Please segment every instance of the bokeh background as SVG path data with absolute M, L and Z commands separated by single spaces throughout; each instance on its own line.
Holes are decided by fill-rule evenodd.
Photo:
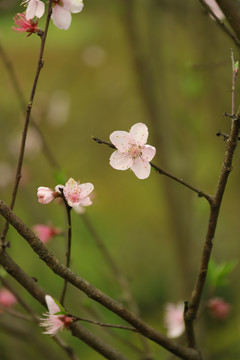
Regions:
M 234 45 L 209 16 L 197 0 L 129 0 L 123 1 L 87 0 L 82 14 L 74 14 L 69 31 L 61 31 L 51 23 L 47 39 L 43 66 L 34 102 L 32 114 L 59 166 L 62 176 L 78 179 L 82 182 L 92 182 L 95 187 L 93 205 L 86 209 L 86 215 L 127 279 L 140 310 L 142 318 L 158 330 L 166 332 L 163 321 L 165 303 L 189 300 L 199 265 L 209 213 L 207 202 L 190 191 L 153 171 L 147 180 L 138 180 L 131 171 L 116 171 L 109 166 L 109 158 L 112 150 L 93 141 L 92 135 L 107 141 L 112 131 L 127 130 L 137 122 L 144 122 L 149 128 L 149 143 L 157 148 L 155 163 L 206 192 L 214 194 L 225 150 L 224 140 L 215 136 L 218 130 L 229 133 L 230 120 L 222 114 L 231 111 L 231 67 L 230 50 Z M 239 263 L 229 277 L 229 284 L 219 288 L 213 293 L 206 287 L 201 311 L 197 324 L 198 340 L 205 359 L 235 359 L 240 356 L 239 267 Z M 39 205 L 35 190 L 40 186 L 54 187 L 57 183 L 56 170 L 52 167 L 44 154 L 41 138 L 35 128 L 31 126 L 23 169 L 23 176 L 14 211 L 29 226 L 51 223 L 66 230 L 66 218 L 63 207 L 54 202 L 46 206 Z M 0 198 L 9 204 L 17 160 L 24 117 L 8 72 L 1 58 L 0 65 Z M 35 325 L 21 321 L 3 313 L 0 317 L 0 360 L 31 359 L 67 359 L 66 355 L 49 337 L 41 335 L 42 329 Z M 13 16 L 23 9 L 14 1 L 0 0 L 0 42 L 12 63 L 27 103 L 36 69 L 40 40 L 34 35 L 29 37 L 12 31 Z M 72 269 L 91 283 L 118 300 L 123 301 L 121 289 L 80 215 L 72 213 L 73 231 Z M 216 264 L 239 259 L 240 155 L 238 148 L 234 163 L 234 170 L 230 176 L 219 219 L 213 254 Z M 14 230 L 10 229 L 8 239 L 11 243 L 10 254 L 20 266 L 54 297 L 59 298 L 63 281 L 55 276 L 38 258 Z M 65 304 L 73 314 L 114 323 L 123 322 L 70 286 Z M 140 359 L 140 355 L 127 342 L 141 349 L 141 343 L 137 335 L 118 330 L 106 331 L 91 325 L 86 325 L 130 359 Z M 224 320 L 213 319 L 204 306 L 208 298 L 219 295 L 231 304 L 231 314 Z M 76 351 L 82 359 L 97 360 L 103 358 L 66 331 L 62 336 Z M 65 263 L 65 238 L 58 236 L 46 246 Z M 7 276 L 11 284 L 39 315 L 45 310 L 23 289 Z M 165 350 L 152 343 L 148 343 L 155 359 L 172 359 Z M 44 28 L 44 18 L 38 24 Z M 236 60 L 240 54 L 234 49 Z M 5 222 L 0 218 L 1 229 Z M 238 83 L 237 104 L 239 99 Z

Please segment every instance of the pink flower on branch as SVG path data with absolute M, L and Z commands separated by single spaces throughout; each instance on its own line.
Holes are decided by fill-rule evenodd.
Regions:
M 45 187 L 39 187 L 37 191 L 38 201 L 42 204 L 47 204 L 54 200 L 54 198 L 58 197 L 59 196 L 58 193 L 54 192 L 51 188 Z
M 26 19 L 28 20 L 33 19 L 36 15 L 36 17 L 40 18 L 43 16 L 45 9 L 45 4 L 40 0 L 26 0 L 22 3 L 27 4 L 26 15 Z
M 55 190 L 60 194 L 62 189 L 62 191 L 64 196 L 67 202 L 70 207 L 76 207 L 80 205 L 83 206 L 89 206 L 93 203 L 88 195 L 92 192 L 94 188 L 93 184 L 89 183 L 85 183 L 80 185 L 80 183 L 76 181 L 72 178 L 70 178 L 66 184 L 64 185 L 66 186 L 60 185 L 56 186 Z
M 176 304 L 171 303 L 167 303 L 165 307 L 165 315 L 164 319 L 166 328 L 167 328 L 167 335 L 169 338 L 173 338 L 178 337 L 183 333 L 185 329 L 183 313 L 184 311 L 184 303 L 180 302 Z
M 30 33 L 26 36 L 29 36 L 34 33 L 39 34 L 37 35 L 42 35 L 43 31 L 37 26 L 38 22 L 38 20 L 35 21 L 35 22 L 32 20 L 27 20 L 25 14 L 18 13 L 13 19 L 18 27 L 12 27 L 12 29 L 16 32 L 21 32 L 21 33 L 25 32 Z
M 67 316 L 64 312 L 57 304 L 51 296 L 47 295 L 45 297 L 46 303 L 49 311 L 50 312 L 42 314 L 46 316 L 46 318 L 41 318 L 40 326 L 44 327 L 45 329 L 44 334 L 48 334 L 51 336 L 55 336 L 58 332 L 64 330 L 62 329 L 68 328 L 73 321 L 74 321 L 71 317 Z M 61 312 L 63 313 L 61 314 L 57 314 Z
M 130 132 L 122 131 L 114 131 L 110 136 L 110 141 L 114 144 L 117 149 L 110 157 L 110 165 L 114 168 L 118 170 L 124 170 L 131 169 L 139 179 L 143 179 L 147 178 L 150 174 L 151 167 L 150 162 L 156 154 L 156 150 L 155 147 L 146 144 L 148 136 L 148 129 L 146 125 L 142 123 L 137 123 L 131 127 Z
M 4 306 L 5 307 L 10 307 L 16 303 L 17 301 L 17 300 L 13 293 L 7 289 L 6 288 L 2 288 L 1 290 L 0 288 L 0 304 Z
M 59 235 L 61 232 L 61 230 L 56 228 L 53 226 L 49 226 L 41 224 L 37 224 L 33 226 L 33 230 L 39 238 L 44 244 L 51 240 L 53 237 Z
M 207 305 L 211 316 L 217 319 L 223 320 L 227 318 L 231 310 L 231 305 L 222 299 L 223 298 L 216 297 L 209 300 Z
M 53 5 L 52 16 L 51 16 L 54 23 L 59 29 L 63 29 L 66 30 L 70 27 L 71 21 L 71 13 L 78 13 L 82 11 L 83 7 L 84 6 L 82 1 L 80 0 L 53 0 Z

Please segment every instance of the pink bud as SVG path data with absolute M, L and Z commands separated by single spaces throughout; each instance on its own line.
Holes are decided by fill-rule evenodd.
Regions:
M 207 305 L 210 312 L 211 316 L 217 319 L 221 319 L 222 320 L 227 318 L 231 310 L 231 305 L 223 300 L 223 299 L 217 297 L 209 300 Z
M 55 192 L 50 188 L 46 187 L 39 187 L 37 191 L 38 201 L 42 204 L 47 204 L 51 202 L 56 196 Z
M 17 300 L 13 293 L 8 290 L 9 289 L 3 288 L 1 289 L 0 290 L 0 304 L 4 306 L 5 307 L 10 307 L 16 303 L 17 301 Z
M 33 230 L 39 238 L 44 244 L 48 242 L 53 237 L 61 233 L 61 230 L 56 228 L 53 226 L 49 226 L 41 224 L 37 224 L 33 226 Z

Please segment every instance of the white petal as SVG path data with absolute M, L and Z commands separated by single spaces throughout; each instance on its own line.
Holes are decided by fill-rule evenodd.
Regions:
M 156 153 L 156 148 L 150 145 L 145 145 L 141 148 L 142 156 L 141 154 L 142 159 L 148 162 L 150 162 L 152 160 Z
M 60 311 L 60 309 L 58 305 L 57 305 L 52 297 L 48 295 L 46 295 L 45 298 L 49 311 L 49 313 L 53 315 L 54 314 Z
M 129 133 L 125 131 L 114 131 L 110 136 L 110 140 L 116 147 L 119 151 L 124 152 L 128 151 L 128 150 L 131 145 L 131 137 Z
M 136 144 L 141 146 L 145 144 L 146 144 L 148 136 L 148 129 L 146 125 L 142 123 L 138 123 L 134 125 L 133 125 L 130 130 L 130 134 L 132 138 Z
M 147 178 L 150 174 L 151 167 L 149 163 L 150 162 L 145 161 L 139 157 L 135 159 L 134 158 L 133 164 L 131 168 L 132 170 L 139 179 L 143 179 Z
M 26 19 L 29 20 L 35 17 L 35 16 L 39 18 L 44 14 L 45 9 L 45 5 L 42 1 L 38 0 L 30 0 L 27 7 L 26 12 Z
M 117 150 L 118 151 L 113 152 L 113 153 L 110 158 L 110 164 L 114 169 L 121 170 L 125 170 L 129 169 L 132 165 L 133 163 L 133 159 L 129 156 L 125 154 L 124 154 Z
M 64 7 L 69 11 L 73 13 L 78 13 L 82 11 L 83 7 L 84 6 L 82 1 L 80 0 L 63 0 L 64 3 Z
M 61 29 L 67 30 L 70 26 L 71 22 L 71 13 L 63 7 L 56 4 L 54 8 L 53 7 L 52 15 L 51 17 L 54 23 L 54 25 Z
M 89 183 L 85 183 L 80 185 L 79 186 L 81 197 L 81 198 L 85 198 L 86 197 L 92 192 L 94 188 L 93 184 Z

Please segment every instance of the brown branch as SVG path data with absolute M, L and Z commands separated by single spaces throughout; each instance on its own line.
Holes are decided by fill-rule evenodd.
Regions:
M 171 340 L 147 324 L 138 317 L 125 308 L 122 304 L 113 299 L 92 285 L 86 280 L 77 275 L 57 260 L 47 249 L 37 236 L 16 216 L 2 200 L 0 200 L 0 212 L 10 223 L 17 231 L 28 243 L 41 260 L 43 260 L 52 271 L 61 277 L 65 279 L 74 286 L 79 289 L 92 299 L 101 304 L 108 309 L 122 318 L 138 330 L 143 335 L 147 338 L 160 345 L 169 351 L 183 359 L 192 360 L 199 360 L 199 353 L 193 349 L 182 346 Z M 3 246 L 0 250 L 0 262 L 2 266 L 7 255 Z M 31 291 L 31 287 L 30 284 L 26 284 Z M 4 267 L 7 272 L 9 270 Z
M 237 117 L 232 120 L 231 132 L 229 137 L 226 141 L 226 150 L 223 163 L 218 182 L 215 195 L 213 199 L 213 203 L 211 207 L 210 212 L 207 232 L 203 251 L 199 270 L 197 278 L 196 283 L 192 292 L 191 298 L 186 311 L 185 312 L 185 320 L 186 332 L 190 334 L 188 338 L 190 347 L 195 347 L 195 343 L 194 338 L 192 324 L 196 317 L 199 307 L 204 285 L 206 280 L 207 272 L 212 249 L 220 209 L 229 174 L 232 170 L 232 162 L 235 149 L 237 145 L 240 128 L 240 112 L 238 112 Z
M 7 272 L 18 282 L 39 302 L 46 308 L 45 297 L 46 294 L 44 290 L 30 277 L 18 266 L 6 252 L 3 247 L 0 247 L 0 263 Z M 88 330 L 78 323 L 73 323 L 70 327 L 72 334 L 82 340 L 92 348 L 102 355 L 111 360 L 127 360 L 127 359 L 110 346 L 97 337 Z M 72 352 L 71 348 L 66 345 L 64 350 L 68 352 L 69 356 Z M 58 345 L 62 344 L 61 340 L 57 339 Z
M 194 187 L 183 180 L 173 175 L 167 171 L 155 165 L 151 162 L 150 163 L 151 167 L 158 173 L 166 176 L 179 183 L 193 191 L 197 193 L 198 195 L 198 197 L 203 197 L 212 205 L 213 200 L 212 196 L 211 196 L 200 190 Z M 111 143 L 104 141 L 97 137 L 92 137 L 94 141 L 95 141 L 99 144 L 104 144 L 108 146 L 109 147 L 116 149 L 116 147 Z
M 230 33 L 229 36 L 234 40 L 235 44 L 239 46 L 240 32 L 240 10 L 239 1 L 237 0 L 216 0 L 217 3 L 226 17 L 226 18 L 230 24 L 235 33 L 236 33 L 237 37 L 232 37 Z
M 27 108 L 25 122 L 22 137 L 18 162 L 15 179 L 15 184 L 13 189 L 11 202 L 9 207 L 13 210 L 15 202 L 20 181 L 22 175 L 21 174 L 23 160 L 24 156 L 27 134 L 30 120 L 30 116 L 33 102 L 40 73 L 43 66 L 43 56 L 48 29 L 52 11 L 52 0 L 49 0 L 48 11 L 47 20 L 46 18 L 46 23 L 43 35 L 41 37 L 41 43 L 39 56 L 37 68 L 30 97 Z M 5 240 L 6 235 L 8 231 L 8 222 L 6 222 L 4 226 L 3 231 L 1 237 L 2 244 Z
M 209 14 L 214 18 L 216 22 L 219 26 L 234 42 L 239 48 L 240 45 L 240 41 L 231 31 L 215 14 L 212 10 L 210 6 L 203 0 L 199 0 L 201 4 L 205 7 Z M 218 0 L 217 1 L 217 2 L 221 9 L 224 13 L 228 20 L 229 20 L 229 15 L 228 13 L 226 14 L 222 7 L 220 5 Z M 229 21 L 233 28 L 234 30 L 233 24 Z M 228 0 L 226 1 L 230 2 Z M 240 13 L 239 14 L 240 16 Z
M 119 329 L 126 330 L 136 332 L 138 331 L 135 328 L 127 326 L 121 325 L 112 324 L 100 322 L 98 321 L 88 319 L 69 314 L 69 316 L 70 316 L 77 320 L 90 323 L 96 325 L 100 326 L 101 327 L 105 327 Z

